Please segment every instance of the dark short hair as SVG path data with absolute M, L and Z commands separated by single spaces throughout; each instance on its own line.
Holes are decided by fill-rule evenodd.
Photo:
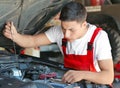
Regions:
M 78 2 L 73 1 L 68 3 L 62 8 L 60 15 L 60 18 L 58 18 L 62 21 L 73 21 L 82 22 L 86 20 L 87 14 L 86 10 L 84 6 L 83 4 L 82 6 L 82 4 Z

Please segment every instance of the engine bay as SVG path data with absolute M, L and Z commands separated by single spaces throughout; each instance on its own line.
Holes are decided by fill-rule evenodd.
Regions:
M 18 55 L 12 54 L 14 55 L 1 55 L 0 58 L 0 84 L 1 88 L 11 88 L 9 87 L 16 88 L 26 88 L 25 86 L 30 86 L 31 84 L 35 86 L 39 85 L 40 86 L 34 88 L 73 88 L 73 87 L 78 85 L 77 83 L 71 84 L 63 83 L 61 80 L 61 79 L 63 75 L 68 69 L 64 68 L 63 64 L 57 62 L 51 61 L 47 59 L 34 57 L 33 56 L 23 55 Z M 30 87 L 26 87 L 28 88 Z M 43 86 L 45 87 L 42 87 Z

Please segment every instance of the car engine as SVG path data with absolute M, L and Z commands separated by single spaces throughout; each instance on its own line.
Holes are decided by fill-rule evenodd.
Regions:
M 69 69 L 64 68 L 63 64 L 57 62 L 51 61 L 47 59 L 39 58 L 31 56 L 25 55 L 18 55 L 12 54 L 14 55 L 6 54 L 4 56 L 3 51 L 1 56 L 0 54 L 0 87 L 3 88 L 11 88 L 9 87 L 16 88 L 31 88 L 31 87 L 28 86 L 37 86 L 32 88 L 36 88 L 72 88 L 78 84 L 76 83 L 74 84 L 70 84 L 64 83 L 61 81 L 62 75 Z M 45 87 L 42 87 L 43 86 Z

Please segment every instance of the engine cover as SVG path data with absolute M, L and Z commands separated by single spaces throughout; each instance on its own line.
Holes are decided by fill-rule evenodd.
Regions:
M 0 88 L 19 88 L 19 86 L 24 84 L 25 83 L 17 79 L 13 78 L 12 78 L 5 76 L 0 75 Z

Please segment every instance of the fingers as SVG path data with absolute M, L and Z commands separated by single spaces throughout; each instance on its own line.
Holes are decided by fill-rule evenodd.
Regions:
M 64 79 L 65 78 L 62 79 L 64 83 L 71 84 L 75 82 L 70 78 L 66 78 Z
M 11 26 L 10 27 L 11 34 L 14 34 L 15 28 L 12 21 L 11 23 L 10 21 Z
M 66 74 L 65 73 L 62 79 L 63 82 L 66 83 L 70 84 L 73 83 L 72 80 L 71 75 L 69 73 L 68 71 Z
M 83 76 L 79 74 L 81 74 L 80 71 L 70 70 L 69 71 L 65 73 L 62 79 L 63 82 L 71 84 L 79 81 L 83 79 L 82 78 L 81 76 Z
M 11 22 L 6 22 L 6 25 L 11 26 Z
M 5 27 L 3 31 L 4 36 L 6 36 L 6 37 L 11 39 L 11 35 L 13 34 L 14 28 L 13 22 L 6 22 Z
M 11 25 L 10 22 L 7 22 L 5 25 L 5 29 L 11 30 L 9 29 L 11 29 Z
M 6 33 L 11 33 L 11 26 L 10 22 L 7 22 L 5 26 L 5 28 L 3 32 Z
M 13 29 L 14 25 L 13 26 L 13 22 L 10 22 L 11 26 L 11 29 Z

